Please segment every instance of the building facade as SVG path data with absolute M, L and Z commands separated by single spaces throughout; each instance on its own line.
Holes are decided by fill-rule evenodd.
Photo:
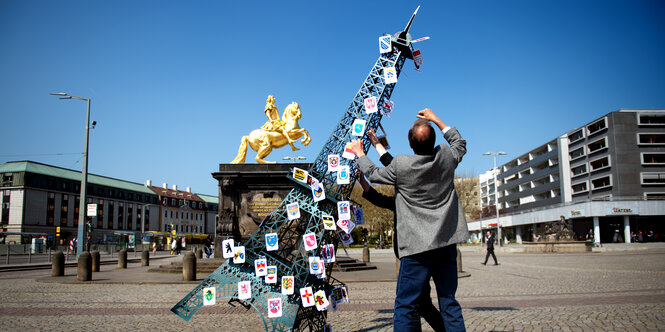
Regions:
M 497 178 L 500 218 L 487 218 L 473 225 L 473 230 L 478 231 L 500 222 L 506 240 L 515 241 L 529 240 L 545 231 L 543 224 L 563 218 L 572 220 L 575 233 L 582 238 L 593 231 L 596 242 L 629 242 L 635 233 L 652 231 L 665 234 L 665 223 L 659 222 L 665 215 L 665 130 L 665 110 L 620 110 L 608 114 L 581 127 L 571 130 L 500 166 Z M 489 172 L 480 177 L 483 206 L 492 206 L 492 199 Z
M 164 194 L 165 189 L 93 174 L 88 174 L 87 204 L 97 204 L 96 217 L 86 217 L 86 221 L 92 225 L 92 231 L 89 235 L 92 244 L 110 244 L 126 242 L 129 235 L 133 235 L 139 240 L 142 232 L 162 232 L 165 236 L 166 225 L 171 225 L 179 233 L 189 233 L 202 238 L 215 233 L 206 226 L 210 207 L 208 203 L 190 190 L 182 191 L 170 189 Z M 5 237 L 8 242 L 22 243 L 30 239 L 16 234 L 21 233 L 44 234 L 51 243 L 64 245 L 77 236 L 79 221 L 79 215 L 81 172 L 30 161 L 15 161 L 0 165 L 0 207 L 0 232 L 12 234 Z

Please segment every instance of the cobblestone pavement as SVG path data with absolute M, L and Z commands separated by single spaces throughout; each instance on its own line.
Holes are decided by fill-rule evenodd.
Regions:
M 656 250 L 575 254 L 542 254 L 498 253 L 499 266 L 478 264 L 485 256 L 480 252 L 463 252 L 464 270 L 471 276 L 459 279 L 457 297 L 462 306 L 468 331 L 665 331 L 665 249 Z M 178 282 L 179 276 L 158 276 L 159 281 L 135 279 L 150 279 L 154 274 L 132 265 L 125 271 L 102 265 L 102 271 L 92 275 L 95 282 L 87 283 L 74 282 L 76 269 L 67 269 L 67 277 L 51 278 L 49 270 L 0 273 L 0 331 L 119 331 L 263 331 L 263 324 L 256 312 L 221 304 L 202 308 L 188 323 L 171 313 L 169 309 L 197 284 Z M 372 252 L 372 263 L 380 268 L 372 271 L 332 274 L 348 284 L 351 303 L 340 305 L 338 311 L 327 315 L 334 331 L 391 331 L 395 284 L 395 260 L 390 250 Z M 423 320 L 424 331 L 431 330 Z M 134 280 L 121 279 L 123 275 Z

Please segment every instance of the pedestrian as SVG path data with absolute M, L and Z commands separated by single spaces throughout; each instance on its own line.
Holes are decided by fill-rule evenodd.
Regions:
M 204 251 L 206 255 L 206 258 L 209 259 L 212 252 L 210 246 L 211 246 L 211 242 L 210 237 L 208 237 L 204 240 L 203 247 Z
M 400 258 L 400 266 L 397 284 L 393 324 L 394 331 L 420 331 L 420 321 L 416 311 L 427 282 L 433 278 L 437 291 L 440 311 L 446 331 L 465 331 L 461 307 L 455 298 L 457 287 L 457 255 L 456 244 L 467 240 L 469 236 L 466 223 L 459 223 L 459 205 L 453 182 L 455 169 L 466 152 L 466 143 L 457 130 L 446 125 L 429 108 L 418 112 L 417 119 L 409 131 L 409 143 L 415 155 L 397 155 L 387 167 L 379 168 L 365 155 L 363 142 L 359 140 L 352 141 L 351 147 L 358 160 L 357 165 L 372 183 L 395 185 L 395 201 L 397 224 L 398 251 Z M 429 121 L 437 125 L 450 145 L 442 144 L 435 147 L 436 133 Z
M 173 255 L 176 253 L 177 243 L 178 242 L 177 238 L 173 237 L 171 239 L 171 250 L 170 254 Z
M 493 234 L 489 231 L 487 231 L 487 255 L 486 253 L 485 261 L 480 264 L 486 265 L 490 255 L 491 255 L 495 263 L 494 265 L 499 265 L 499 264 L 495 255 L 494 250 L 494 238 Z

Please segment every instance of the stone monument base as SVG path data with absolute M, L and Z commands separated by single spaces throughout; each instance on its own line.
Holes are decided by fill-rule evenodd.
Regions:
M 523 242 L 524 252 L 529 253 L 573 253 L 590 252 L 592 251 L 593 243 L 591 242 L 579 241 L 560 241 L 556 242 Z

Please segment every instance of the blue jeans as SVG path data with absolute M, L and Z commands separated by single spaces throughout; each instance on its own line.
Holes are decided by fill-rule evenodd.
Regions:
M 457 253 L 455 245 L 450 245 L 445 247 L 401 258 L 399 274 L 397 285 L 394 315 L 394 331 L 398 332 L 407 331 L 421 331 L 421 327 L 419 317 L 416 313 L 417 308 L 424 289 L 429 289 L 426 285 L 432 277 L 436 287 L 440 313 L 443 319 L 446 332 L 465 331 L 461 307 L 455 299 L 455 294 L 457 287 L 457 266 L 456 261 Z

